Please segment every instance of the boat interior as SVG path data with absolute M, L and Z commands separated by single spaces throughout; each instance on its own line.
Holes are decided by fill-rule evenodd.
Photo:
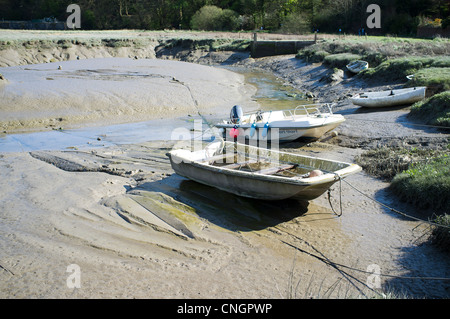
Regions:
M 310 104 L 308 105 L 300 105 L 293 109 L 284 110 L 266 111 L 259 111 L 252 113 L 244 114 L 240 120 L 240 124 L 265 123 L 269 122 L 287 120 L 291 120 L 295 121 L 297 118 L 302 117 L 308 116 L 321 117 L 327 115 L 332 114 L 331 106 L 328 104 Z M 325 107 L 327 111 L 321 111 Z
M 290 178 L 308 178 L 322 175 L 324 172 L 316 167 L 292 162 L 278 161 L 270 158 L 253 156 L 237 153 L 230 153 L 228 154 L 222 154 L 207 158 L 205 158 L 203 162 L 205 162 L 212 166 L 220 168 L 242 171 L 258 174 L 278 176 Z

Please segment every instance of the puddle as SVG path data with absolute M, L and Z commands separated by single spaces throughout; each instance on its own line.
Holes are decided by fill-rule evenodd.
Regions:
M 172 134 L 176 128 L 185 127 L 188 131 L 195 121 L 188 121 L 184 119 L 166 119 L 164 120 L 155 120 L 143 122 L 112 125 L 111 126 L 91 127 L 78 129 L 56 130 L 51 131 L 17 134 L 11 134 L 0 136 L 0 152 L 15 152 L 26 151 L 49 150 L 80 149 L 104 147 L 123 144 L 140 143 L 148 141 L 165 140 L 171 140 Z

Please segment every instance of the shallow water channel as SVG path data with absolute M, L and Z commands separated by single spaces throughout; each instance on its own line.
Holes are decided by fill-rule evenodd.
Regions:
M 159 140 L 171 140 L 173 131 L 177 128 L 184 127 L 192 130 L 195 118 L 187 116 L 179 119 L 163 119 L 132 123 L 120 124 L 105 126 L 91 126 L 75 129 L 56 129 L 48 131 L 14 134 L 0 134 L 0 152 L 14 152 L 44 150 L 81 149 L 102 147 L 120 144 L 128 144 Z M 229 70 L 243 74 L 246 78 L 246 82 L 256 87 L 257 91 L 253 98 L 260 104 L 262 110 L 271 110 L 294 109 L 299 105 L 311 103 L 304 98 L 302 93 L 288 86 L 284 85 L 282 81 L 268 72 L 260 71 L 249 71 L 245 69 L 227 67 Z M 207 140 L 211 135 L 194 132 L 193 137 L 200 136 Z M 212 123 L 222 120 L 210 115 L 209 121 Z
M 311 102 L 307 100 L 304 93 L 297 90 L 291 86 L 287 85 L 280 79 L 271 73 L 266 71 L 258 71 L 254 70 L 250 71 L 245 69 L 233 67 L 235 68 L 227 68 L 244 75 L 247 83 L 254 85 L 257 89 L 254 99 L 260 104 L 262 110 L 268 111 L 273 110 L 286 110 L 295 109 L 297 106 L 311 104 Z

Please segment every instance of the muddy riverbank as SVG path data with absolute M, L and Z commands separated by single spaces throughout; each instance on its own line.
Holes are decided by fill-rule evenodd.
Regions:
M 400 147 L 446 148 L 448 144 L 448 130 L 429 127 L 419 122 L 414 122 L 407 117 L 409 113 L 409 107 L 395 107 L 380 109 L 364 109 L 352 104 L 349 98 L 353 95 L 365 91 L 379 91 L 400 88 L 407 82 L 399 82 L 387 83 L 359 79 L 346 72 L 341 72 L 339 76 L 333 76 L 337 73 L 320 63 L 314 64 L 306 63 L 292 55 L 245 60 L 240 64 L 270 72 L 295 89 L 312 94 L 311 100 L 332 104 L 334 112 L 345 116 L 346 122 L 340 125 L 335 131 L 339 133 L 339 137 L 329 140 L 330 143 L 348 147 L 369 149 L 375 147 L 381 147 L 385 146 Z
M 208 66 L 178 61 L 165 61 L 157 59 L 100 58 L 1 68 L 1 72 L 9 81 L 1 87 L 0 114 L 0 127 L 3 132 L 8 133 L 21 131 L 69 128 L 90 125 L 104 125 L 169 118 L 198 116 L 198 113 L 225 115 L 229 112 L 223 112 L 232 105 L 249 101 L 254 91 L 254 87 L 245 83 L 243 76 L 229 71 Z
M 292 201 L 272 202 L 243 199 L 187 180 L 172 172 L 166 153 L 179 145 L 177 140 L 152 140 L 136 143 L 120 143 L 83 149 L 70 148 L 19 152 L 2 152 L 0 164 L 0 235 L 0 297 L 5 298 L 341 298 L 382 297 L 386 292 L 414 298 L 449 298 L 449 281 L 436 279 L 450 277 L 449 257 L 426 242 L 427 225 L 400 216 L 376 203 L 374 199 L 413 215 L 423 217 L 416 208 L 399 202 L 389 191 L 387 183 L 361 172 L 332 187 L 331 207 L 326 194 L 311 202 Z M 292 55 L 255 60 L 244 58 L 234 62 L 236 66 L 269 71 L 299 90 L 311 90 L 320 101 L 340 100 L 335 110 L 344 114 L 348 120 L 341 126 L 338 137 L 325 136 L 322 141 L 308 145 L 293 143 L 282 146 L 287 151 L 350 162 L 366 148 L 390 139 L 416 142 L 423 138 L 431 145 L 446 136 L 439 132 L 402 123 L 406 110 L 400 109 L 368 114 L 381 125 L 367 125 L 366 115 L 339 98 L 346 89 L 349 94 L 358 87 L 352 81 L 320 85 L 317 76 L 324 70 L 322 66 L 304 65 Z M 183 81 L 188 72 L 197 96 L 209 97 L 225 90 L 232 96 L 243 77 L 227 70 L 207 69 L 224 76 L 227 84 L 217 88 L 217 82 L 206 85 L 208 73 L 190 73 L 190 68 L 205 67 L 197 65 L 184 68 L 175 79 Z M 94 75 L 121 76 L 126 72 L 128 81 L 119 80 L 121 90 L 143 72 L 91 65 L 88 69 Z M 111 93 L 113 89 L 90 77 L 90 86 L 85 92 Z M 75 287 L 69 268 L 72 264 L 78 266 L 81 274 L 80 287 Z M 367 285 L 375 268 L 380 271 L 380 286 Z M 238 102 L 247 107 L 257 102 L 248 93 Z M 214 64 L 222 64 L 230 53 L 215 54 Z M 170 78 L 165 73 L 156 79 L 171 88 Z M 175 61 L 156 60 L 159 67 L 172 66 Z M 168 104 L 176 99 L 172 93 L 160 98 Z M 54 77 L 54 81 L 65 81 L 67 77 Z M 62 71 L 75 72 L 62 64 Z M 186 127 L 190 130 L 193 123 L 187 119 Z M 99 143 L 109 139 L 100 135 Z M 220 112 L 229 113 L 228 106 Z M 184 94 L 182 99 L 193 100 Z
M 424 227 L 387 211 L 342 182 L 342 214 L 339 218 L 332 211 L 325 195 L 311 202 L 286 201 L 268 202 L 239 198 L 185 179 L 173 174 L 165 153 L 174 146 L 166 141 L 109 147 L 90 151 L 44 151 L 2 154 L 1 174 L 2 201 L 1 294 L 4 298 L 276 298 L 346 298 L 373 297 L 390 290 L 398 296 L 441 298 L 448 296 L 448 287 L 445 282 L 414 279 L 410 277 L 447 277 L 449 259 L 427 244 L 421 244 Z M 391 205 L 397 204 L 386 190 L 385 183 L 361 173 L 347 179 L 350 184 L 366 194 Z M 320 143 L 313 146 L 290 150 L 311 155 L 350 161 L 358 151 Z M 367 289 L 369 265 L 376 265 L 385 276 L 380 278 L 383 289 Z M 67 266 L 77 264 L 81 270 L 81 288 L 67 287 Z M 339 188 L 337 184 L 332 191 L 332 203 L 339 213 Z

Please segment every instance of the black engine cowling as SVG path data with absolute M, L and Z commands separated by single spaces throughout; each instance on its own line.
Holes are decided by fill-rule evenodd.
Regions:
M 236 105 L 232 107 L 230 114 L 230 119 L 233 124 L 239 124 L 243 115 L 243 111 L 241 107 L 242 106 Z

